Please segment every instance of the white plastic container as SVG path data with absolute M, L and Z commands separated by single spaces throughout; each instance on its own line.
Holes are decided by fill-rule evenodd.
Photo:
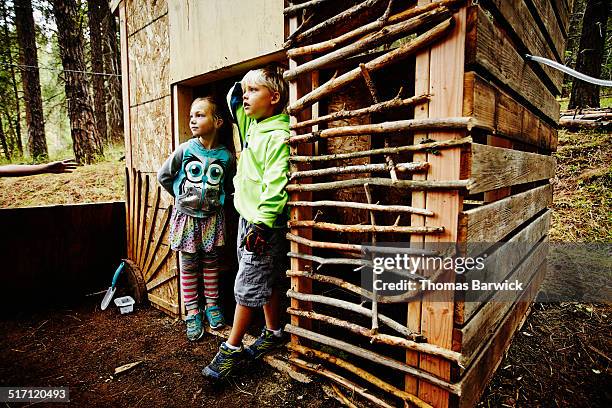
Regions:
M 125 296 L 118 298 L 114 299 L 114 302 L 120 309 L 121 314 L 131 313 L 133 310 L 133 305 L 135 304 L 135 300 L 130 296 Z

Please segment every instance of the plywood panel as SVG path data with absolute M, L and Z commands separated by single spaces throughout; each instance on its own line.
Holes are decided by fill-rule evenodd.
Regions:
M 494 129 L 495 134 L 524 143 L 530 144 L 548 150 L 554 150 L 557 142 L 557 130 L 541 119 L 535 114 L 498 87 L 474 72 L 466 72 L 464 80 L 464 90 L 463 115 L 473 117 L 486 126 Z
M 134 124 L 132 132 L 134 141 L 133 152 L 133 162 L 135 167 L 144 172 L 156 173 L 166 159 L 168 158 L 172 151 L 171 116 L 171 101 L 169 95 L 161 99 L 131 108 L 131 114 Z
M 469 183 L 467 187 L 471 195 L 477 193 L 550 178 L 554 177 L 555 163 L 555 158 L 550 156 L 473 143 L 470 147 L 468 170 Z
M 468 30 L 466 40 L 466 64 L 471 67 L 476 66 L 487 71 L 489 75 L 495 78 L 524 99 L 551 121 L 557 122 L 559 117 L 559 104 L 550 91 L 535 73 L 530 66 L 516 50 L 508 37 L 492 23 L 479 6 L 469 7 L 468 18 Z
M 128 18 L 128 25 L 127 23 L 128 34 L 130 35 L 144 27 L 168 12 L 167 0 L 125 0 Z
M 129 63 L 130 107 L 166 96 L 170 94 L 168 71 L 170 61 L 168 27 L 168 19 L 166 15 L 129 37 L 128 53 L 129 57 Z M 183 55 L 180 60 L 186 60 Z
M 175 83 L 205 73 L 226 67 L 281 50 L 284 39 L 284 29 L 283 2 L 276 0 L 226 0 L 221 2 L 213 0 L 170 1 L 169 13 L 170 35 L 170 82 Z

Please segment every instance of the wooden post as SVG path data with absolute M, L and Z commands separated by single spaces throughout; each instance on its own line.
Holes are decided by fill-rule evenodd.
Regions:
M 426 78 L 428 78 L 427 92 L 433 95 L 428 105 L 427 117 L 434 118 L 453 116 L 462 114 L 466 26 L 466 6 L 455 12 L 455 25 L 445 40 L 432 46 L 429 52 L 417 55 L 417 85 L 415 90 L 416 94 L 424 92 Z M 427 337 L 429 343 L 452 349 L 454 302 L 453 296 L 450 292 L 445 300 L 440 293 L 425 293 L 420 306 L 420 317 L 417 321 L 417 313 L 410 314 L 417 305 L 409 305 L 409 327 L 413 332 L 418 324 L 420 332 Z M 424 236 L 424 242 L 457 242 L 458 214 L 462 209 L 462 199 L 459 191 L 427 191 L 413 195 L 413 205 L 434 211 L 434 216 L 425 218 L 417 216 L 416 222 L 422 221 L 426 225 L 430 224 L 441 225 L 445 227 L 444 233 L 433 236 Z M 460 178 L 460 166 L 461 150 L 456 148 L 446 150 L 440 155 L 428 154 L 424 157 L 415 155 L 414 160 L 430 162 L 430 167 L 426 176 L 427 180 L 451 180 Z M 424 381 L 419 381 L 417 385 L 417 396 L 435 407 L 449 407 L 449 392 Z M 450 364 L 436 357 L 421 354 L 418 359 L 418 364 L 421 369 L 445 380 L 450 380 Z M 466 134 L 460 131 L 442 133 L 430 131 L 427 137 L 436 141 L 461 138 Z M 415 381 L 408 376 L 406 383 L 407 392 L 414 391 Z M 415 354 L 407 353 L 408 364 L 416 364 Z M 454 272 L 451 271 L 444 281 L 454 281 Z M 423 109 L 419 114 L 424 116 L 427 110 Z
M 308 83 L 303 79 L 299 78 L 289 83 L 289 104 L 294 102 L 319 84 Z M 296 277 L 291 277 L 291 289 L 296 292 L 303 293 L 312 293 L 312 280 Z M 290 219 L 294 221 L 312 219 L 312 207 L 291 207 Z M 311 262 L 301 258 L 291 258 L 290 267 L 292 271 L 306 270 L 311 268 Z M 311 144 L 302 144 L 291 148 L 291 155 L 313 155 L 313 149 Z M 290 247 L 291 252 L 312 254 L 312 248 L 291 240 Z M 312 192 L 294 192 L 290 194 L 290 201 L 312 201 Z M 303 310 L 311 310 L 313 305 L 309 302 L 291 298 L 291 307 Z M 291 325 L 307 328 L 311 327 L 310 320 L 291 315 Z M 296 115 L 291 116 L 290 123 L 295 124 L 300 121 L 311 119 L 310 113 L 307 109 Z M 289 28 L 290 34 L 296 31 L 299 27 L 298 18 L 294 16 L 289 19 Z M 291 163 L 289 171 L 294 172 L 303 169 L 303 166 L 311 166 Z M 312 239 L 312 230 L 305 230 L 300 232 L 303 238 Z M 299 337 L 291 334 L 291 343 L 299 344 Z M 289 69 L 297 67 L 297 62 L 290 58 L 289 63 Z M 300 233 L 297 229 L 291 229 L 291 233 L 296 235 Z M 290 136 L 294 136 L 298 133 L 293 129 Z M 319 77 L 315 76 L 314 81 L 318 82 Z M 318 108 L 312 109 L 317 112 Z M 304 182 L 309 182 L 307 178 Z

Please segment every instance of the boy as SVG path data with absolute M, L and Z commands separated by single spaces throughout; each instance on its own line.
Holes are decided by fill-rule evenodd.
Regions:
M 279 320 L 279 291 L 276 284 L 285 267 L 286 252 L 285 227 L 288 219 L 285 206 L 288 196 L 286 192 L 289 152 L 285 139 L 289 136 L 289 116 L 283 112 L 288 100 L 288 87 L 276 68 L 266 68 L 249 71 L 240 83 L 236 83 L 228 94 L 229 109 L 238 125 L 243 146 L 234 182 L 235 191 L 234 204 L 240 216 L 238 230 L 238 252 L 239 267 L 235 282 L 234 293 L 237 304 L 231 333 L 227 341 L 222 343 L 216 356 L 202 372 L 206 377 L 217 379 L 225 378 L 243 358 L 256 359 L 272 349 L 284 344 L 284 340 Z M 249 348 L 243 349 L 242 340 L 257 309 L 261 307 L 264 311 L 266 324 L 259 338 Z

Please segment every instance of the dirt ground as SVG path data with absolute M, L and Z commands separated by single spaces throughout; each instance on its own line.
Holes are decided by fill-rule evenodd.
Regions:
M 132 314 L 121 316 L 116 308 L 101 312 L 97 302 L 89 301 L 76 308 L 51 310 L 28 315 L 21 315 L 0 321 L 0 386 L 69 386 L 71 406 L 102 407 L 120 406 L 139 407 L 153 406 L 166 407 L 202 406 L 213 407 L 335 407 L 341 405 L 324 393 L 318 380 L 310 384 L 302 384 L 260 362 L 244 368 L 236 377 L 214 385 L 201 376 L 200 371 L 214 354 L 221 340 L 209 334 L 196 344 L 186 341 L 183 322 L 170 318 L 152 307 L 139 308 Z M 558 304 L 536 304 L 479 403 L 479 407 L 610 407 L 612 402 L 610 317 L 612 312 L 611 306 L 572 303 Z M 121 374 L 113 375 L 116 367 L 140 361 L 139 365 Z
M 210 383 L 199 372 L 214 355 L 221 340 L 209 334 L 197 343 L 188 343 L 184 331 L 184 323 L 168 317 L 153 307 L 137 308 L 133 314 L 122 315 L 113 307 L 101 312 L 98 304 L 88 302 L 76 308 L 43 312 L 28 316 L 24 315 L 0 322 L 0 386 L 69 386 L 71 406 L 96 407 L 181 407 L 196 406 L 219 407 L 331 407 L 341 405 L 326 395 L 318 383 L 304 384 L 294 381 L 261 362 L 246 367 L 235 377 L 217 384 Z M 141 364 L 128 371 L 114 376 L 114 368 L 141 360 Z

